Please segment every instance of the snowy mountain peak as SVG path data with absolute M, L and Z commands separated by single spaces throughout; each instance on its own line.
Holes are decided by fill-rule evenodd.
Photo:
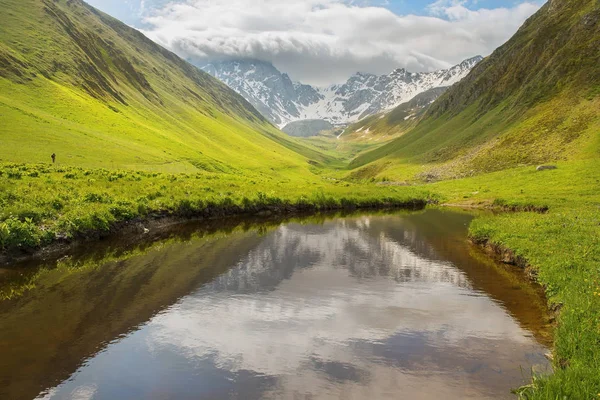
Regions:
M 281 72 L 270 63 L 256 60 L 238 60 L 217 62 L 205 65 L 202 69 L 221 80 L 248 100 L 264 115 L 275 124 L 282 127 L 291 122 L 302 120 L 323 120 L 336 125 L 352 123 L 370 115 L 391 109 L 412 99 L 417 95 L 433 88 L 450 86 L 465 77 L 474 66 L 484 58 L 478 56 L 466 60 L 451 68 L 432 72 L 416 73 L 410 72 L 403 68 L 396 69 L 389 74 L 379 76 L 369 73 L 359 72 L 352 76 L 343 84 L 332 85 L 325 88 L 317 88 L 297 82 L 293 82 L 287 74 Z
M 472 68 L 473 67 L 484 59 L 483 57 L 478 55 L 478 56 L 473 57 L 465 60 L 458 65 L 465 67 L 470 68 Z
M 395 70 L 389 75 L 406 75 L 407 73 L 406 69 L 402 68 L 399 68 Z

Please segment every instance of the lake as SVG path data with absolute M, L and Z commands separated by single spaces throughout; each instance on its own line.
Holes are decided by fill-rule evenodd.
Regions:
M 59 260 L 37 261 L 0 270 L 0 387 L 1 399 L 488 399 L 514 399 L 511 389 L 529 383 L 532 370 L 539 373 L 551 372 L 544 355 L 551 344 L 551 331 L 542 290 L 526 281 L 521 270 L 496 263 L 467 241 L 467 227 L 473 216 L 468 213 L 433 209 L 420 212 L 376 213 L 372 215 L 323 216 L 280 222 L 191 222 L 153 232 L 80 246 Z

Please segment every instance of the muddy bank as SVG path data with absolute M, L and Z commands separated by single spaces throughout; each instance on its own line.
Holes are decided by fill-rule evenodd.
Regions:
M 480 248 L 490 257 L 499 262 L 509 265 L 515 266 L 522 269 L 526 277 L 533 283 L 542 287 L 545 294 L 547 292 L 547 288 L 538 281 L 538 270 L 531 265 L 523 256 L 516 255 L 514 251 L 504 246 L 495 243 L 487 239 L 475 239 L 471 237 L 470 242 Z M 555 324 L 561 305 L 548 303 L 548 308 L 551 313 L 550 323 Z M 552 354 L 547 354 L 548 358 L 552 358 Z
M 505 247 L 492 242 L 489 239 L 479 240 L 470 237 L 470 241 L 484 250 L 489 256 L 502 263 L 516 266 L 524 270 L 528 277 L 537 283 L 537 272 L 531 266 L 526 259 L 521 256 L 516 255 L 514 251 Z
M 448 203 L 441 204 L 443 207 L 486 210 L 499 213 L 502 212 L 532 212 L 542 214 L 546 214 L 549 210 L 549 206 L 542 206 L 527 204 L 517 205 L 519 204 L 511 205 L 507 205 L 491 201 L 489 202 L 482 202 L 476 203 L 470 202 Z

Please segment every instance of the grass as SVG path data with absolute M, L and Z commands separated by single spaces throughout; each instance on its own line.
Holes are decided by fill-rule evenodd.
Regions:
M 425 190 L 413 188 L 374 188 L 369 185 L 309 177 L 302 181 L 279 175 L 266 173 L 220 173 L 166 174 L 156 172 L 58 167 L 43 165 L 7 164 L 0 167 L 0 250 L 10 253 L 33 250 L 61 239 L 73 239 L 106 234 L 125 221 L 165 216 L 214 218 L 237 214 L 278 213 L 374 207 L 424 207 L 430 196 Z

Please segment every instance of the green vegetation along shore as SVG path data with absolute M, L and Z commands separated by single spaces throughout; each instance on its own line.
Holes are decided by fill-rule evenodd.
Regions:
M 271 174 L 226 174 L 222 173 L 166 174 L 155 172 L 57 167 L 45 165 L 5 164 L 0 169 L 0 250 L 18 255 L 22 251 L 31 251 L 60 240 L 69 240 L 103 236 L 118 229 L 120 224 L 134 219 L 141 220 L 168 216 L 188 218 L 195 217 L 211 218 L 235 215 L 278 214 L 324 210 L 386 207 L 423 208 L 431 198 L 425 190 L 388 187 L 378 187 L 323 178 L 316 176 L 303 181 Z

